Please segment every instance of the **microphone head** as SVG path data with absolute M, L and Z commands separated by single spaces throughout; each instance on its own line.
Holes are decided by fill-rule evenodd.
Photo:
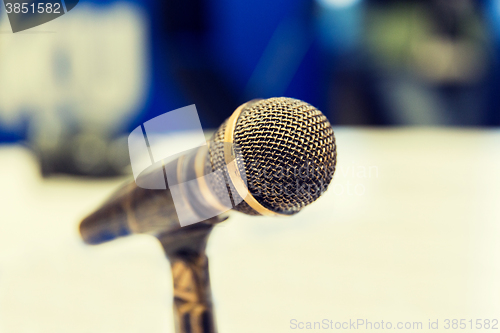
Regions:
M 300 100 L 282 97 L 255 101 L 245 104 L 233 128 L 234 147 L 237 151 L 237 165 L 246 181 L 249 193 L 265 208 L 275 213 L 287 215 L 293 215 L 320 197 L 326 190 L 334 175 L 336 163 L 336 146 L 333 130 L 327 118 L 313 106 Z M 231 131 L 226 120 L 215 133 L 210 142 L 210 151 L 208 155 L 210 171 L 223 170 L 225 164 L 223 146 L 227 127 Z M 239 202 L 234 209 L 250 215 L 262 215 L 245 202 L 237 198 L 238 195 L 225 173 L 223 178 L 215 179 L 212 187 L 214 192 L 223 191 L 229 193 L 233 202 Z

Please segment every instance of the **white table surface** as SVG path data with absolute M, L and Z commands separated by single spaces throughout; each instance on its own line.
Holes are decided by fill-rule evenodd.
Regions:
M 291 328 L 290 321 L 311 322 L 327 319 L 340 322 L 365 318 L 373 322 L 423 322 L 423 331 L 427 331 L 429 319 L 438 321 L 442 332 L 445 319 L 500 319 L 500 131 L 437 129 L 400 129 L 378 130 L 339 128 L 335 130 L 338 147 L 338 169 L 330 189 L 322 198 L 295 217 L 284 219 L 250 217 L 237 213 L 214 230 L 209 242 L 210 269 L 219 333 L 287 332 L 308 331 Z M 137 235 L 94 247 L 85 246 L 80 240 L 77 229 L 80 219 L 99 205 L 124 180 L 87 180 L 64 177 L 41 179 L 33 154 L 20 146 L 2 146 L 0 150 L 0 332 L 5 333 L 160 333 L 173 332 L 172 291 L 169 266 L 156 239 L 145 235 Z

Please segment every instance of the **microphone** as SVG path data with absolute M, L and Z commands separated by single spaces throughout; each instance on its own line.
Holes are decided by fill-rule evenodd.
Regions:
M 207 257 L 205 251 L 208 238 L 213 226 L 227 218 L 225 212 L 231 210 L 258 216 L 287 216 L 295 214 L 320 197 L 326 190 L 334 175 L 336 163 L 336 145 L 333 131 L 326 117 L 310 104 L 296 99 L 282 97 L 250 101 L 240 106 L 217 130 L 207 144 L 160 167 L 155 168 L 141 179 L 141 185 L 166 180 L 167 190 L 144 189 L 132 182 L 119 189 L 103 206 L 83 220 L 80 225 L 81 236 L 87 244 L 99 244 L 112 239 L 134 233 L 146 233 L 154 235 L 158 238 L 170 262 L 174 287 L 174 314 L 176 333 L 217 333 L 213 314 Z
M 293 215 L 318 198 L 327 188 L 335 172 L 336 160 L 336 147 L 334 133 L 326 117 L 310 104 L 296 99 L 282 97 L 251 101 L 242 105 L 219 127 L 206 146 L 202 147 L 144 175 L 142 184 L 166 178 L 167 190 L 153 190 L 141 188 L 132 182 L 119 189 L 102 207 L 81 222 L 80 232 L 84 241 L 89 244 L 97 244 L 134 233 L 163 234 L 177 230 L 184 226 L 201 221 L 206 224 L 213 224 L 225 219 L 223 213 L 231 209 L 250 215 L 277 216 Z

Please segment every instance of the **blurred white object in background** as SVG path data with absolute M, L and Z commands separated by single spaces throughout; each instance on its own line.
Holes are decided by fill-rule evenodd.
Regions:
M 58 137 L 66 131 L 71 131 L 68 124 L 75 123 L 81 128 L 88 129 L 97 132 L 116 132 L 143 106 L 148 88 L 148 73 L 146 35 L 146 21 L 140 8 L 124 2 L 118 2 L 111 5 L 99 6 L 81 3 L 77 9 L 55 20 L 23 32 L 13 34 L 4 11 L 0 26 L 1 35 L 0 40 L 0 122 L 14 129 L 25 117 L 30 119 L 32 135 L 41 143 Z

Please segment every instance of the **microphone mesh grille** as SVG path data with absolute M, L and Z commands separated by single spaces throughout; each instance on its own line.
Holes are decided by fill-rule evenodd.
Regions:
M 245 170 L 249 190 L 260 204 L 273 211 L 284 214 L 294 214 L 317 199 L 327 188 L 333 177 L 336 164 L 336 145 L 333 131 L 326 117 L 318 110 L 306 102 L 290 98 L 271 98 L 251 103 L 242 111 L 235 128 L 234 139 L 242 160 L 237 160 L 240 170 Z M 221 144 L 224 140 L 225 122 L 212 137 L 210 159 L 214 171 L 224 165 L 223 149 L 218 149 L 212 145 Z M 243 201 L 234 209 L 253 215 L 258 214 Z M 225 183 L 231 185 L 226 178 Z

